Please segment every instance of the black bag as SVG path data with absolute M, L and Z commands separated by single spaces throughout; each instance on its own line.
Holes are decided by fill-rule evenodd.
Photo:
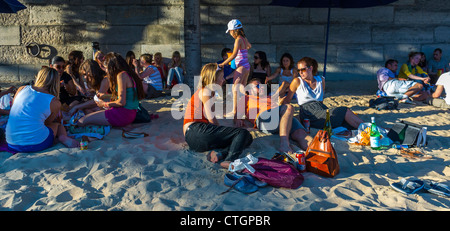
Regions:
M 378 110 L 391 110 L 398 109 L 398 102 L 394 97 L 385 96 L 375 99 L 371 99 L 369 102 L 369 107 L 374 108 L 375 108 Z
M 151 122 L 151 118 L 149 113 L 148 113 L 147 109 L 145 109 L 139 102 L 139 107 L 138 107 L 135 120 L 134 119 L 133 123 L 146 123 Z
M 402 121 L 395 123 L 394 125 L 389 131 L 387 135 L 394 143 L 399 143 L 403 145 L 407 145 L 412 146 L 412 145 L 419 146 L 425 146 L 426 144 L 426 132 L 427 128 L 419 125 L 408 122 Z

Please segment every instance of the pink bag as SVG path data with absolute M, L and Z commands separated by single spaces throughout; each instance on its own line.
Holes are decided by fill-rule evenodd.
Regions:
M 263 158 L 258 158 L 258 163 L 250 165 L 255 169 L 255 173 L 251 173 L 247 168 L 242 171 L 251 175 L 264 182 L 265 182 L 274 187 L 280 187 L 285 188 L 296 189 L 304 182 L 304 178 L 300 172 L 291 165 L 282 161 L 278 160 L 271 160 Z

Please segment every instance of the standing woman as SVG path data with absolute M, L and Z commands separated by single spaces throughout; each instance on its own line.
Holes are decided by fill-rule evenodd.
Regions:
M 363 121 L 348 108 L 346 107 L 338 107 L 329 109 L 323 102 L 325 89 L 325 78 L 317 74 L 318 62 L 314 59 L 309 57 L 305 57 L 298 61 L 297 64 L 298 72 L 300 76 L 294 79 L 290 85 L 287 95 L 282 101 L 282 104 L 289 103 L 296 92 L 298 102 L 300 109 L 299 116 L 301 121 L 308 118 L 310 121 L 310 127 L 318 129 L 322 129 L 324 126 L 326 118 L 326 110 L 330 109 L 330 116 L 331 124 L 334 128 L 343 126 L 349 129 L 357 129 Z
M 57 71 L 48 67 L 43 67 L 38 73 L 34 85 L 23 86 L 18 89 L 13 100 L 8 122 L 6 128 L 6 139 L 9 150 L 16 152 L 37 152 L 52 147 L 56 139 L 67 147 L 78 147 L 79 143 L 75 140 L 67 136 L 66 130 L 60 122 L 54 122 L 60 111 L 61 104 L 58 98 L 60 89 L 59 75 Z
M 220 165 L 225 168 L 228 168 L 230 163 L 236 159 L 241 158 L 242 151 L 251 144 L 253 139 L 249 131 L 245 129 L 225 126 L 220 126 L 213 112 L 214 105 L 211 99 L 215 96 L 214 84 L 221 86 L 225 83 L 223 76 L 223 72 L 215 62 L 204 65 L 201 71 L 199 84 L 199 88 L 192 96 L 185 111 L 183 127 L 183 131 L 185 139 L 191 150 L 198 152 L 210 151 L 207 158 L 210 162 L 215 163 L 221 162 Z M 221 149 L 220 151 L 216 149 Z
M 77 125 L 81 126 L 92 125 L 110 125 L 114 127 L 124 127 L 132 123 L 135 119 L 140 100 L 144 98 L 145 96 L 142 85 L 142 81 L 126 62 L 124 58 L 118 54 L 112 52 L 105 55 L 105 62 L 106 72 L 109 82 L 109 87 L 112 94 L 110 102 L 106 102 L 100 99 L 96 102 L 99 107 L 105 108 L 107 109 L 86 115 L 79 120 Z

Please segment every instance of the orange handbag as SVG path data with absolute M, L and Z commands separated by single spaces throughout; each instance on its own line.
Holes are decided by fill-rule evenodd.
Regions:
M 326 177 L 334 177 L 339 173 L 340 169 L 337 157 L 335 150 L 332 145 L 328 133 L 322 130 L 319 130 L 312 142 L 308 147 L 305 154 L 306 162 L 306 170 L 313 173 Z

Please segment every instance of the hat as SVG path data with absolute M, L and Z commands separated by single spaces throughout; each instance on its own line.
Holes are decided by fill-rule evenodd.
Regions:
M 235 19 L 231 20 L 228 24 L 228 28 L 226 32 L 227 34 L 230 30 L 234 30 L 239 29 L 243 27 L 241 22 L 239 20 Z

